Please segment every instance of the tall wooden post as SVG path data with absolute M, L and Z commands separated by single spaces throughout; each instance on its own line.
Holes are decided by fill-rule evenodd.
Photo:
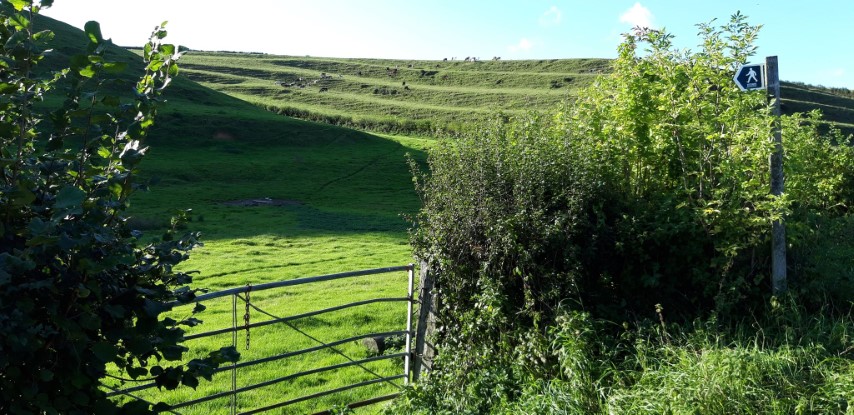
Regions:
M 417 382 L 420 376 L 425 372 L 432 370 L 433 359 L 436 352 L 434 346 L 431 342 L 434 338 L 436 329 L 436 314 L 438 311 L 438 296 L 435 289 L 435 281 L 436 277 L 435 272 L 430 266 L 427 261 L 421 260 L 420 265 L 419 302 L 419 316 L 416 328 L 415 345 L 415 357 L 413 371 L 413 381 Z
M 774 117 L 772 137 L 774 148 L 770 158 L 771 182 L 771 194 L 777 198 L 784 193 L 783 159 L 783 150 L 780 118 L 781 114 L 780 91 L 780 83 L 778 71 L 778 61 L 777 56 L 766 57 L 766 90 L 772 103 Z M 772 222 L 772 291 L 774 295 L 780 295 L 787 291 L 786 245 L 785 221 L 781 218 Z

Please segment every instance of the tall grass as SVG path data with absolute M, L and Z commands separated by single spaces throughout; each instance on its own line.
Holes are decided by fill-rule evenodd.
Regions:
M 472 414 L 476 413 L 523 414 L 854 414 L 854 302 L 848 311 L 814 313 L 791 301 L 784 305 L 772 306 L 767 319 L 723 324 L 712 318 L 689 324 L 667 324 L 655 318 L 631 325 L 591 319 L 587 313 L 566 312 L 548 336 L 549 346 L 545 357 L 557 359 L 561 368 L 559 377 L 544 379 L 525 375 L 525 369 L 516 361 L 483 361 L 462 378 L 448 379 L 449 372 L 459 375 L 451 365 L 455 362 L 450 350 L 441 360 L 446 364 L 426 382 L 409 389 L 404 397 L 385 410 L 389 414 Z M 456 388 L 446 388 L 449 383 L 457 384 Z
M 608 390 L 602 406 L 610 413 L 689 413 L 732 414 L 736 413 L 797 414 L 854 413 L 854 323 L 851 312 L 834 316 L 808 313 L 792 304 L 774 312 L 775 317 L 761 324 L 756 322 L 736 324 L 730 333 L 710 322 L 704 327 L 670 327 L 665 342 L 656 337 L 637 339 L 634 357 L 623 362 L 628 368 L 622 375 L 624 386 Z

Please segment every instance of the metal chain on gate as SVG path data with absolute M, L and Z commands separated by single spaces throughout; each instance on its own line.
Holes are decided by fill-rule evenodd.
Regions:
M 250 349 L 250 327 L 249 329 L 250 321 L 250 294 L 252 289 L 251 284 L 247 284 L 247 288 L 245 300 L 245 306 L 244 323 L 246 340 L 245 341 L 245 349 L 248 350 Z

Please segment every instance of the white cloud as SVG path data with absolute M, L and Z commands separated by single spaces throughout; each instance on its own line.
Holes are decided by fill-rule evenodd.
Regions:
M 636 2 L 632 7 L 627 10 L 618 18 L 621 23 L 626 23 L 634 27 L 641 27 L 654 28 L 654 17 L 649 10 L 638 2 Z
M 562 12 L 555 6 L 550 6 L 552 7 L 540 16 L 539 21 L 540 26 L 554 26 L 559 25 L 562 19 Z
M 831 71 L 831 75 L 835 77 L 843 77 L 845 74 L 845 70 L 842 68 L 837 68 Z
M 533 43 L 526 38 L 523 38 L 516 44 L 508 46 L 508 49 L 512 52 L 525 51 L 529 50 L 533 47 Z

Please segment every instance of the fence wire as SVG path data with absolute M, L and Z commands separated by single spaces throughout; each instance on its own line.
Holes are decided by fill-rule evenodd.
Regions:
M 332 351 L 353 363 L 376 378 L 382 379 L 382 376 L 371 370 L 350 357 L 338 349 L 322 341 L 300 329 L 288 321 L 283 321 L 281 322 L 295 331 L 317 343 L 318 343 L 325 348 Z M 257 311 L 274 319 L 282 319 L 282 317 L 276 316 L 268 312 L 261 309 L 254 304 L 250 304 L 247 299 L 247 305 Z M 399 389 L 403 387 L 390 381 L 387 382 Z

